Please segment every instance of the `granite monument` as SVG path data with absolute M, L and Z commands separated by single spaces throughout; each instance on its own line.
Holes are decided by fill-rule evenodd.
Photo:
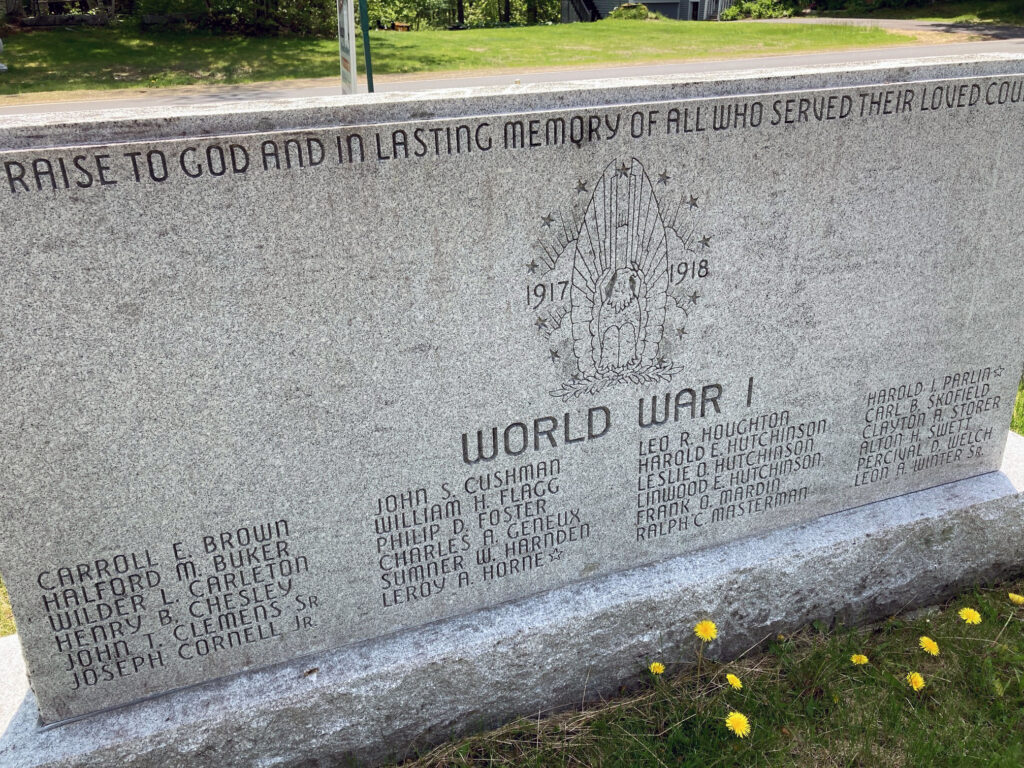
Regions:
M 1024 59 L 985 57 L 855 67 L 431 94 L 72 116 L 0 117 L 0 215 L 6 223 L 0 301 L 1 567 L 11 595 L 38 717 L 49 726 L 203 683 L 206 687 L 89 718 L 147 718 L 131 749 L 79 724 L 0 740 L 0 758 L 28 765 L 63 737 L 69 764 L 165 760 L 172 729 L 191 722 L 191 744 L 243 712 L 197 727 L 182 710 L 219 684 L 237 692 L 267 735 L 276 729 L 269 690 L 292 721 L 301 707 L 326 735 L 305 747 L 373 758 L 402 736 L 473 720 L 432 700 L 455 698 L 421 664 L 437 652 L 469 676 L 457 682 L 488 716 L 576 699 L 587 652 L 607 662 L 593 693 L 640 666 L 641 648 L 671 647 L 692 612 L 715 610 L 736 640 L 812 617 L 876 613 L 888 604 L 873 590 L 886 583 L 903 602 L 913 579 L 936 595 L 956 581 L 1021 566 L 1018 446 L 1006 436 L 1023 361 L 1019 296 L 1024 236 Z M 400 680 L 408 710 L 371 735 L 354 712 L 385 711 L 357 658 L 371 646 Z M 355 719 L 331 731 L 319 706 Z M 712 599 L 703 589 L 714 583 L 747 586 Z M 493 696 L 512 685 L 524 700 L 496 705 Z M 561 635 L 590 627 L 588 651 Z M 755 608 L 737 596 L 778 587 Z M 555 680 L 544 658 L 557 660 L 572 682 Z M 878 565 L 900 551 L 893 574 Z M 931 524 L 926 542 L 907 538 Z

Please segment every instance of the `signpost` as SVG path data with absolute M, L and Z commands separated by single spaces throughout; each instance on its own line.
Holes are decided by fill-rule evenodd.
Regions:
M 365 68 L 367 80 L 367 88 L 368 92 L 374 92 L 372 65 L 370 50 L 367 0 L 359 0 L 360 15 L 362 39 L 363 43 Z
M 342 93 L 348 94 L 357 92 L 357 73 L 355 31 L 355 0 L 337 0 L 340 63 L 341 69 Z M 359 0 L 360 18 L 367 86 L 369 93 L 374 91 L 369 41 L 369 26 L 366 0 Z
M 342 92 L 346 94 L 357 93 L 357 69 L 356 62 L 354 0 L 337 0 L 340 62 L 341 70 Z

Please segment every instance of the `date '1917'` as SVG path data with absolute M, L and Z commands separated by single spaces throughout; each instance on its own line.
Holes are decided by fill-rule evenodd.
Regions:
M 569 285 L 569 280 L 560 280 L 562 281 L 532 284 L 527 284 L 527 304 L 530 309 L 537 309 L 546 302 L 564 301 L 567 296 Z

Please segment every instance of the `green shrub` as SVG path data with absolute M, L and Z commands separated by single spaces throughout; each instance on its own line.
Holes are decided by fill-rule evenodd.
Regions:
M 745 18 L 763 19 L 772 18 L 785 18 L 793 15 L 795 9 L 793 4 L 784 0 L 739 0 L 720 14 L 720 19 L 724 21 L 735 20 Z
M 136 0 L 135 13 L 140 17 L 146 15 L 169 16 L 184 15 L 190 26 L 215 32 L 244 34 L 257 36 L 278 34 L 282 32 L 306 35 L 332 36 L 337 34 L 336 6 L 334 0 L 291 0 L 287 3 L 276 0 Z
M 651 14 L 647 6 L 641 3 L 625 3 L 615 8 L 608 14 L 608 18 L 615 19 L 638 20 L 647 20 Z

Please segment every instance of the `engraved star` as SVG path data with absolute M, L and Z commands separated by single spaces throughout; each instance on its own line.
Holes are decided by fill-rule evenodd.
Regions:
M 667 174 L 667 168 L 665 171 L 659 174 L 657 183 L 666 185 L 671 177 Z
M 541 218 L 542 224 L 545 227 L 551 228 L 550 227 L 554 220 L 554 217 L 549 214 Z
M 578 373 L 574 373 L 570 375 L 570 379 L 573 383 L 578 382 L 580 377 Z
M 700 242 L 701 246 L 706 247 L 710 247 L 711 236 L 705 236 L 701 238 Z
M 666 357 L 662 356 L 658 358 L 657 359 L 656 363 L 657 367 L 661 368 L 666 366 Z
M 625 177 L 629 175 L 629 169 L 627 165 L 623 162 L 617 169 L 617 175 Z
M 685 326 L 678 329 L 677 330 L 677 336 L 681 339 L 684 335 L 688 335 L 686 329 L 685 331 Z
M 550 354 L 552 362 L 557 361 L 560 357 L 558 352 L 555 350 L 550 350 Z
M 588 193 L 587 185 L 583 180 L 579 180 L 577 184 L 576 189 L 577 193 Z
M 690 209 L 698 208 L 698 198 L 691 195 L 687 203 Z
M 535 260 L 533 260 L 529 264 L 525 265 L 529 274 L 534 274 L 539 266 Z
M 697 304 L 697 301 L 700 297 L 699 293 L 695 291 L 694 293 L 690 295 L 690 302 L 695 305 Z
M 547 322 L 544 318 L 538 317 L 535 324 L 538 329 L 543 329 L 547 328 Z
M 1001 366 L 996 369 L 993 372 L 996 377 L 1001 377 L 1002 374 L 1004 370 L 1004 366 Z
M 560 549 L 557 548 L 550 553 L 549 552 L 549 557 L 551 561 L 560 560 L 563 553 Z

